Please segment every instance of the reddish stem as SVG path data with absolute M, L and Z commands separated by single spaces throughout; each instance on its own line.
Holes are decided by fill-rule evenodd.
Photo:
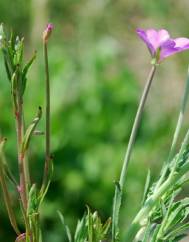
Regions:
M 23 127 L 22 110 L 22 102 L 23 101 L 19 100 L 18 110 L 17 112 L 16 119 L 17 137 L 18 155 L 19 174 L 20 176 L 20 194 L 24 209 L 26 210 L 27 208 L 27 191 L 26 178 L 24 164 L 24 158 L 20 151 L 21 149 L 22 140 L 23 136 Z

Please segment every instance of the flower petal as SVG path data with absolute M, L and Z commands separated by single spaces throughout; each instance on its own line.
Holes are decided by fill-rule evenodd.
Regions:
M 154 29 L 149 29 L 145 30 L 141 29 L 137 29 L 137 32 L 139 36 L 146 44 L 150 51 L 152 55 L 155 55 L 156 52 L 159 47 L 161 47 L 161 45 L 169 39 L 170 39 L 169 33 L 165 29 L 161 29 L 158 31 L 157 31 Z
M 188 38 L 180 37 L 182 38 L 178 38 L 174 39 L 174 41 L 176 45 L 176 47 L 180 48 L 184 48 L 189 45 L 189 39 Z
M 147 32 L 146 33 L 148 41 L 149 41 L 155 50 L 156 51 L 158 49 L 159 45 L 159 40 L 158 31 L 157 31 L 153 29 L 149 29 L 145 31 Z
M 157 47 L 160 47 L 163 43 L 167 42 L 168 39 L 169 41 L 170 37 L 170 36 L 167 30 L 163 29 L 160 29 L 158 32 L 158 38 L 159 46 Z
M 161 61 L 167 57 L 168 57 L 176 53 L 182 52 L 183 51 L 189 49 L 189 39 L 187 38 L 185 38 L 181 37 L 183 38 L 178 38 L 170 40 L 170 42 L 166 44 L 162 45 L 160 56 L 160 61 Z M 174 46 L 173 44 L 174 41 Z
M 156 50 L 155 49 L 151 43 L 147 35 L 145 30 L 141 29 L 137 29 L 136 31 L 138 35 L 146 44 L 151 54 L 154 55 Z

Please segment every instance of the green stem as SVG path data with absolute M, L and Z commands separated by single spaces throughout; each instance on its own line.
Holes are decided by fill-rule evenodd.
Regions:
M 25 158 L 21 151 L 22 144 L 23 140 L 24 127 L 23 120 L 23 104 L 22 95 L 21 97 L 19 92 L 18 92 L 17 96 L 18 110 L 17 108 L 16 119 L 17 138 L 18 154 L 18 163 L 19 167 L 20 183 L 19 190 L 22 203 L 23 207 L 23 214 L 25 223 L 26 231 L 26 241 L 29 240 L 31 241 L 29 242 L 33 242 L 33 238 L 31 229 L 29 223 L 29 219 L 27 216 L 28 198 L 27 200 L 28 194 L 28 184 L 29 186 L 27 179 L 28 169 Z
M 139 105 L 134 122 L 129 141 L 123 164 L 119 181 L 119 184 L 116 186 L 115 191 L 113 206 L 113 213 L 112 232 L 112 240 L 116 242 L 116 238 L 118 230 L 118 224 L 120 208 L 121 205 L 123 188 L 125 181 L 127 173 L 127 170 L 131 155 L 133 147 L 136 137 L 138 129 L 141 119 L 144 108 L 145 103 L 150 89 L 151 85 L 156 69 L 156 65 L 155 63 L 152 67 L 145 85 L 141 99 Z
M 51 159 L 50 152 L 50 86 L 49 73 L 48 56 L 48 52 L 47 43 L 45 40 L 43 44 L 44 46 L 44 57 L 45 65 L 46 83 L 46 135 L 45 133 L 46 141 L 46 146 L 45 163 L 44 174 L 43 178 L 42 189 L 41 187 L 42 194 L 45 193 L 46 188 L 48 183 L 48 179 L 49 169 Z
M 152 67 L 143 92 L 139 105 L 134 122 L 130 137 L 127 149 L 124 160 L 120 178 L 119 182 L 121 189 L 123 188 L 126 176 L 128 164 L 129 164 L 131 154 L 132 150 L 136 137 L 138 129 L 141 119 L 144 108 L 145 103 L 150 89 L 153 78 L 155 73 L 156 67 L 156 65 L 153 65 Z
M 47 42 L 45 42 L 44 45 L 44 49 L 45 65 L 46 81 L 46 157 L 47 161 L 49 161 L 50 153 L 50 89 L 49 72 L 48 57 Z

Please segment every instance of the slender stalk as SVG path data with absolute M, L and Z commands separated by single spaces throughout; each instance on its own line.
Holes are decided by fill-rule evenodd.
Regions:
M 46 131 L 45 138 L 46 136 L 45 144 L 46 142 L 45 161 L 44 175 L 43 179 L 42 190 L 46 188 L 46 184 L 48 183 L 48 177 L 50 162 L 51 159 L 50 154 L 50 88 L 49 73 L 48 56 L 47 40 L 43 42 L 44 50 L 44 57 L 45 65 L 46 83 L 45 81 L 46 87 L 45 85 L 46 91 Z
M 26 179 L 27 189 L 27 195 L 28 193 L 28 188 L 31 187 L 31 181 L 30 174 L 29 165 L 28 161 L 29 162 L 28 158 L 28 154 L 26 152 L 24 155 L 24 171 Z M 25 125 L 24 112 L 23 114 L 23 133 L 25 129 Z
M 45 42 L 44 45 L 44 51 L 45 65 L 46 81 L 46 157 L 47 161 L 49 161 L 50 153 L 50 89 L 49 72 L 48 57 L 47 42 Z
M 156 65 L 152 65 L 152 67 L 147 80 L 139 105 L 134 122 L 130 137 L 127 149 L 124 160 L 123 165 L 121 172 L 120 180 L 119 181 L 121 189 L 123 188 L 127 171 L 127 169 L 129 162 L 133 146 L 133 144 L 134 144 L 138 129 L 141 119 L 144 108 L 145 103 L 150 89 L 151 85 L 155 72 L 156 69 Z
M 24 158 L 21 153 L 21 148 L 23 136 L 23 119 L 22 115 L 23 111 L 22 106 L 22 99 L 18 93 L 18 110 L 16 116 L 16 122 L 17 138 L 18 156 L 19 171 L 20 179 L 20 189 L 19 189 L 23 205 L 24 209 L 27 210 L 27 191 L 26 176 L 25 172 L 26 170 L 24 162 Z
M 113 207 L 113 213 L 112 232 L 112 240 L 116 242 L 116 238 L 118 231 L 118 227 L 119 215 L 122 198 L 123 188 L 127 173 L 127 168 L 130 160 L 131 154 L 136 137 L 138 129 L 141 119 L 144 108 L 145 103 L 150 89 L 151 85 L 156 69 L 156 65 L 155 63 L 152 67 L 146 82 L 141 99 L 139 105 L 134 122 L 130 137 L 126 153 L 124 159 L 120 177 L 119 182 L 120 183 L 116 185 L 114 198 Z
M 17 94 L 17 98 L 18 108 L 16 114 L 16 122 L 17 138 L 18 156 L 18 160 L 19 170 L 20 180 L 19 191 L 23 207 L 23 213 L 26 229 L 26 242 L 30 239 L 30 242 L 33 242 L 33 237 L 29 222 L 29 219 L 27 215 L 28 199 L 27 200 L 28 194 L 28 184 L 29 186 L 27 179 L 28 170 L 27 165 L 25 162 L 26 161 L 24 156 L 21 151 L 21 145 L 22 147 L 24 129 L 23 118 L 23 101 L 21 95 L 20 97 L 20 93 Z

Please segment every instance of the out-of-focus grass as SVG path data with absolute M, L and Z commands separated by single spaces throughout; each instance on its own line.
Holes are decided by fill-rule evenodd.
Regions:
M 55 25 L 55 29 L 51 39 L 49 48 L 52 102 L 52 147 L 55 159 L 54 160 L 55 173 L 47 198 L 42 208 L 42 221 L 44 232 L 44 241 L 48 242 L 53 241 L 58 242 L 63 240 L 63 231 L 55 210 L 61 210 L 65 216 L 66 222 L 73 230 L 77 219 L 84 213 L 86 203 L 93 209 L 97 209 L 104 220 L 111 215 L 112 203 L 114 188 L 114 182 L 118 177 L 141 90 L 141 85 L 139 81 L 144 74 L 144 70 L 136 69 L 132 66 L 140 66 L 137 48 L 133 46 L 134 32 L 135 28 L 142 25 L 150 27 L 155 23 L 155 27 L 166 26 L 178 33 L 181 25 L 187 36 L 186 24 L 183 20 L 187 18 L 180 5 L 176 6 L 174 1 L 130 1 L 65 1 L 51 0 L 49 4 L 49 16 Z M 176 120 L 175 116 L 174 107 L 161 113 L 155 113 L 157 102 L 153 108 L 148 102 L 149 112 L 145 112 L 142 126 L 139 131 L 138 138 L 131 161 L 121 216 L 121 226 L 124 230 L 139 206 L 147 168 L 151 167 L 154 177 L 157 176 L 161 163 L 166 157 L 171 138 L 171 134 Z M 13 26 L 17 31 L 26 33 L 27 56 L 32 54 L 33 49 L 38 48 L 38 57 L 31 72 L 25 96 L 25 114 L 26 124 L 29 124 L 39 104 L 44 108 L 44 81 L 42 53 L 39 46 L 29 41 L 32 20 L 29 11 L 29 5 L 21 1 L 15 1 L 20 8 L 17 14 L 9 6 L 9 1 L 0 1 L 1 21 Z M 0 132 L 8 138 L 6 152 L 13 171 L 17 171 L 16 158 L 16 142 L 10 97 L 9 84 L 3 69 L 3 63 L 0 63 Z M 44 142 L 42 137 L 34 137 L 31 145 L 30 162 L 32 169 L 33 181 L 40 181 L 44 158 L 43 150 Z M 5 212 L 5 207 L 1 203 L 0 210 L 0 241 L 13 241 L 15 235 L 7 232 L 11 230 Z M 182 16 L 182 20 L 178 18 L 177 26 L 172 15 L 174 12 L 177 17 Z M 187 58 L 184 54 L 180 59 L 184 64 Z M 44 119 L 39 127 L 44 130 Z M 169 17 L 170 23 L 166 22 Z M 144 58 L 143 62 L 148 63 Z M 150 117 L 151 113 L 155 118 Z

